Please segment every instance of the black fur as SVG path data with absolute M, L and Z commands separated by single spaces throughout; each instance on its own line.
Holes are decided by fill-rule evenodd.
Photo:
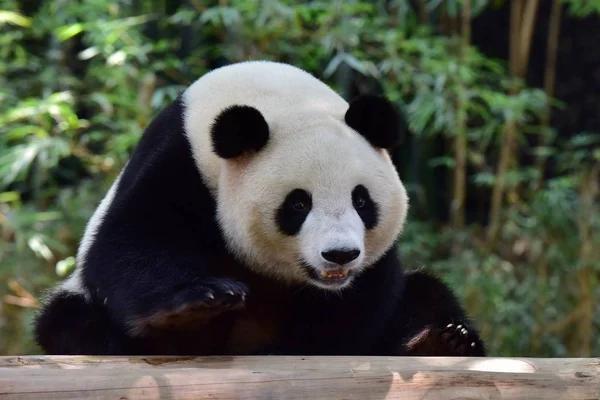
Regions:
M 223 110 L 216 118 L 211 128 L 211 135 L 214 151 L 221 157 L 226 159 L 238 157 L 249 151 L 258 151 L 266 144 L 269 138 L 269 127 L 262 114 L 256 109 L 250 106 L 234 105 Z
M 312 201 L 309 193 L 301 189 L 293 189 L 286 197 L 277 212 L 276 218 L 277 224 L 282 233 L 290 236 L 294 236 L 300 231 L 301 227 L 312 208 Z
M 379 220 L 379 211 L 378 206 L 372 199 L 367 188 L 362 185 L 358 185 L 353 191 L 351 195 L 352 196 L 353 204 L 364 224 L 366 229 L 373 229 L 377 224 Z
M 148 128 L 124 171 L 115 196 L 88 252 L 82 276 L 86 290 L 92 295 L 90 302 L 78 295 L 61 294 L 49 298 L 37 314 L 34 329 L 37 342 L 48 354 L 186 354 L 190 355 L 225 354 L 382 355 L 485 355 L 482 342 L 450 290 L 435 278 L 419 272 L 404 276 L 395 246 L 374 265 L 355 279 L 352 287 L 339 294 L 308 287 L 288 288 L 258 276 L 242 266 L 228 253 L 216 221 L 214 201 L 200 177 L 184 134 L 182 119 L 183 106 L 179 99 L 161 113 Z M 469 328 L 466 336 L 463 331 L 447 327 L 451 323 Z M 236 152 L 220 149 L 229 155 Z
M 395 317 L 388 326 L 389 332 L 386 338 L 381 341 L 381 349 L 378 354 L 385 355 L 393 348 L 399 349 L 401 353 L 417 356 L 428 356 L 432 354 L 439 356 L 485 356 L 484 343 L 473 323 L 465 314 L 457 298 L 451 291 L 440 279 L 428 272 L 417 270 L 407 274 L 404 289 L 393 313 Z M 459 326 L 468 332 L 464 335 L 461 329 L 455 329 Z M 402 341 L 398 341 L 398 337 L 402 337 Z M 402 334 L 393 334 L 400 331 Z
M 402 115 L 397 109 L 395 105 L 383 97 L 371 95 L 362 95 L 352 100 L 345 115 L 345 122 L 352 128 L 363 136 L 375 147 L 390 149 L 399 144 L 402 140 L 405 128 L 405 123 Z
M 114 324 L 109 314 L 109 309 L 98 303 L 88 303 L 82 295 L 68 293 L 63 290 L 53 295 L 49 304 L 39 316 L 36 321 L 35 339 L 42 348 L 55 354 L 73 355 L 84 354 L 106 355 L 117 354 L 124 354 L 130 350 L 134 344 L 132 340 L 128 338 L 124 331 Z

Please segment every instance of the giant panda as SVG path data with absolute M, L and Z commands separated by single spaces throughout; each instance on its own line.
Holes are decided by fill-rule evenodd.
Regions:
M 330 87 L 302 69 L 282 63 L 266 61 L 248 61 L 217 68 L 195 81 L 148 125 L 135 150 L 88 223 L 77 253 L 77 267 L 70 277 L 47 294 L 34 320 L 34 338 L 46 354 L 129 355 L 350 355 L 485 356 L 484 343 L 452 291 L 438 278 L 420 270 L 406 272 L 401 265 L 395 243 L 402 231 L 408 211 L 408 196 L 388 152 L 396 146 L 405 128 L 402 115 L 391 102 L 380 96 L 362 95 L 347 102 Z

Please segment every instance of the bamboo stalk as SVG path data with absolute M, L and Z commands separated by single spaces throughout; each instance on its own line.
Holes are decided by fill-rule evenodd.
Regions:
M 531 43 L 538 6 L 538 0 L 515 0 L 511 2 L 509 50 L 509 67 L 511 78 L 524 78 L 527 70 Z M 488 229 L 487 234 L 488 246 L 493 247 L 497 240 L 497 236 L 500 229 L 500 216 L 505 189 L 505 176 L 515 157 L 515 151 L 518 134 L 518 127 L 516 121 L 509 119 L 505 123 L 502 135 L 500 156 L 498 163 L 496 181 L 492 191 L 492 195 Z M 518 94 L 518 87 L 511 87 L 508 92 L 514 95 Z
M 424 25 L 428 25 L 429 23 L 429 18 L 427 13 L 426 6 L 427 0 L 419 0 L 418 7 L 418 14 L 419 22 Z
M 575 349 L 582 357 L 591 354 L 594 311 L 594 299 L 591 286 L 593 281 L 593 276 L 594 272 L 593 267 L 594 260 L 592 255 L 593 251 L 592 230 L 593 222 L 592 218 L 593 214 L 594 203 L 597 199 L 600 191 L 599 183 L 600 177 L 600 164 L 596 164 L 594 167 L 582 173 L 582 177 L 580 185 L 580 195 L 581 203 L 578 228 L 581 245 L 580 246 L 579 257 L 581 266 L 577 273 L 577 279 L 579 286 L 579 303 L 583 310 L 579 320 L 578 328 L 577 341 L 574 345 Z
M 490 212 L 489 224 L 487 232 L 488 245 L 491 247 L 495 246 L 496 241 L 500 226 L 500 214 L 505 184 L 505 177 L 514 145 L 516 133 L 516 128 L 513 120 L 507 120 L 504 126 L 504 131 L 502 137 L 500 158 L 498 164 L 496 180 L 493 188 Z
M 584 307 L 580 304 L 579 306 L 570 311 L 567 315 L 545 327 L 538 330 L 541 333 L 548 334 L 552 334 L 564 331 L 568 327 L 576 322 L 581 318 L 581 316 L 585 311 Z
M 543 399 L 547 400 L 596 399 L 600 397 L 600 359 L 586 359 L 414 357 L 184 357 L 62 357 L 25 356 L 21 357 L 0 357 L 0 397 L 11 400 L 114 399 L 136 400 L 141 399 L 311 399 L 401 399 L 405 400 L 420 399 Z
M 556 64 L 560 31 L 560 25 L 562 13 L 562 0 L 554 0 L 551 11 L 546 50 L 546 61 L 544 77 L 544 91 L 549 98 L 554 97 L 554 91 L 556 75 Z M 536 168 L 539 172 L 539 177 L 535 189 L 539 188 L 543 182 L 546 159 L 546 156 L 540 156 L 536 163 Z M 549 103 L 542 117 L 541 125 L 544 132 L 550 127 L 551 117 L 551 106 Z M 547 135 L 544 135 L 541 142 L 543 146 L 548 145 L 548 140 Z
M 562 11 L 562 5 L 561 0 L 554 0 L 551 11 L 546 48 L 546 60 L 544 76 L 544 90 L 549 99 L 554 96 L 554 91 L 556 71 L 556 62 L 560 29 L 560 23 Z M 547 146 L 549 137 L 545 133 L 550 126 L 551 120 L 551 106 L 549 103 L 542 116 L 541 121 L 542 137 L 541 142 L 542 146 Z M 536 168 L 539 174 L 538 179 L 534 186 L 533 191 L 538 190 L 542 185 L 544 179 L 544 175 L 546 156 L 540 155 L 536 161 Z M 547 276 L 548 262 L 547 257 L 544 253 L 541 257 L 538 267 L 538 277 L 542 285 L 547 285 Z M 538 325 L 545 323 L 542 319 L 543 314 L 542 309 L 546 305 L 539 302 L 536 320 L 538 321 Z M 539 336 L 534 337 L 532 349 L 536 350 L 539 343 Z
M 500 158 L 499 158 L 496 176 L 496 180 L 492 190 L 492 195 L 488 227 L 486 234 L 489 247 L 493 247 L 495 245 L 500 223 L 500 211 L 504 192 L 505 174 L 512 151 L 508 148 L 512 145 L 515 127 L 512 120 L 507 120 L 504 125 L 501 138 Z M 511 77 L 516 76 L 518 67 L 518 58 L 519 54 L 518 47 L 519 42 L 521 14 L 523 7 L 523 0 L 515 0 L 511 2 L 509 33 L 509 73 Z
M 513 0 L 510 4 L 511 10 L 510 8 L 509 41 L 509 72 L 511 76 L 517 76 L 517 62 L 519 54 L 518 47 L 519 39 L 521 31 L 521 16 L 523 9 L 523 0 Z
M 539 2 L 539 0 L 528 0 L 524 3 L 522 11 L 519 42 L 517 51 L 518 55 L 516 73 L 515 77 L 526 81 L 528 68 L 531 44 L 533 35 Z M 509 201 L 514 204 L 518 201 L 519 195 L 522 185 L 518 185 L 510 189 L 508 197 Z M 509 156 L 509 167 L 517 167 L 519 163 L 519 153 L 515 151 Z M 515 95 L 520 91 L 521 85 L 513 89 Z M 518 136 L 518 127 L 515 123 L 515 136 Z
M 444 35 L 448 36 L 450 31 L 450 26 L 449 17 L 447 13 L 446 7 L 446 3 L 442 2 L 440 5 L 440 13 L 439 30 L 442 35 Z
M 539 1 L 540 0 L 527 0 L 524 5 L 519 36 L 520 34 L 520 43 L 517 51 L 518 53 L 518 63 L 517 76 L 521 78 L 525 76 L 528 65 L 531 44 L 535 23 Z
M 457 126 L 455 140 L 455 156 L 453 200 L 451 204 L 451 213 L 452 225 L 454 229 L 463 229 L 465 225 L 466 174 L 467 150 L 466 113 L 466 102 L 467 104 L 465 83 L 459 78 L 459 86 L 457 104 Z M 470 0 L 464 0 L 462 9 L 461 22 L 461 32 L 459 52 L 459 64 L 466 64 L 467 53 L 471 40 L 471 7 Z

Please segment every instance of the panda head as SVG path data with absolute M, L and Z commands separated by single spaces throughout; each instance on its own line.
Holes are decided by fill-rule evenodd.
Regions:
M 372 96 L 361 96 L 350 103 L 343 112 L 334 115 L 330 112 L 319 113 L 316 109 L 300 110 L 293 114 L 270 115 L 269 122 L 257 108 L 243 104 L 226 107 L 218 113 L 210 129 L 210 142 L 220 164 L 217 188 L 217 218 L 231 250 L 257 272 L 288 282 L 311 285 L 328 290 L 339 290 L 351 285 L 353 280 L 374 263 L 388 250 L 402 230 L 408 207 L 407 195 L 387 151 L 397 143 L 403 130 L 400 117 L 393 105 L 383 98 Z

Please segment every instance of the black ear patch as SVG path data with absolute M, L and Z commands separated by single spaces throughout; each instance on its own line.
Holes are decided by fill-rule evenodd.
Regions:
M 402 139 L 406 127 L 404 119 L 393 103 L 383 97 L 371 95 L 362 95 L 351 101 L 350 105 L 345 115 L 345 121 L 351 128 L 355 130 L 367 139 L 373 146 L 381 148 L 389 149 L 399 144 Z
M 269 126 L 261 113 L 254 107 L 242 105 L 234 105 L 225 109 L 219 113 L 211 127 L 211 137 L 213 149 L 218 156 L 226 159 L 238 157 L 249 151 L 258 151 L 268 142 L 269 136 Z

